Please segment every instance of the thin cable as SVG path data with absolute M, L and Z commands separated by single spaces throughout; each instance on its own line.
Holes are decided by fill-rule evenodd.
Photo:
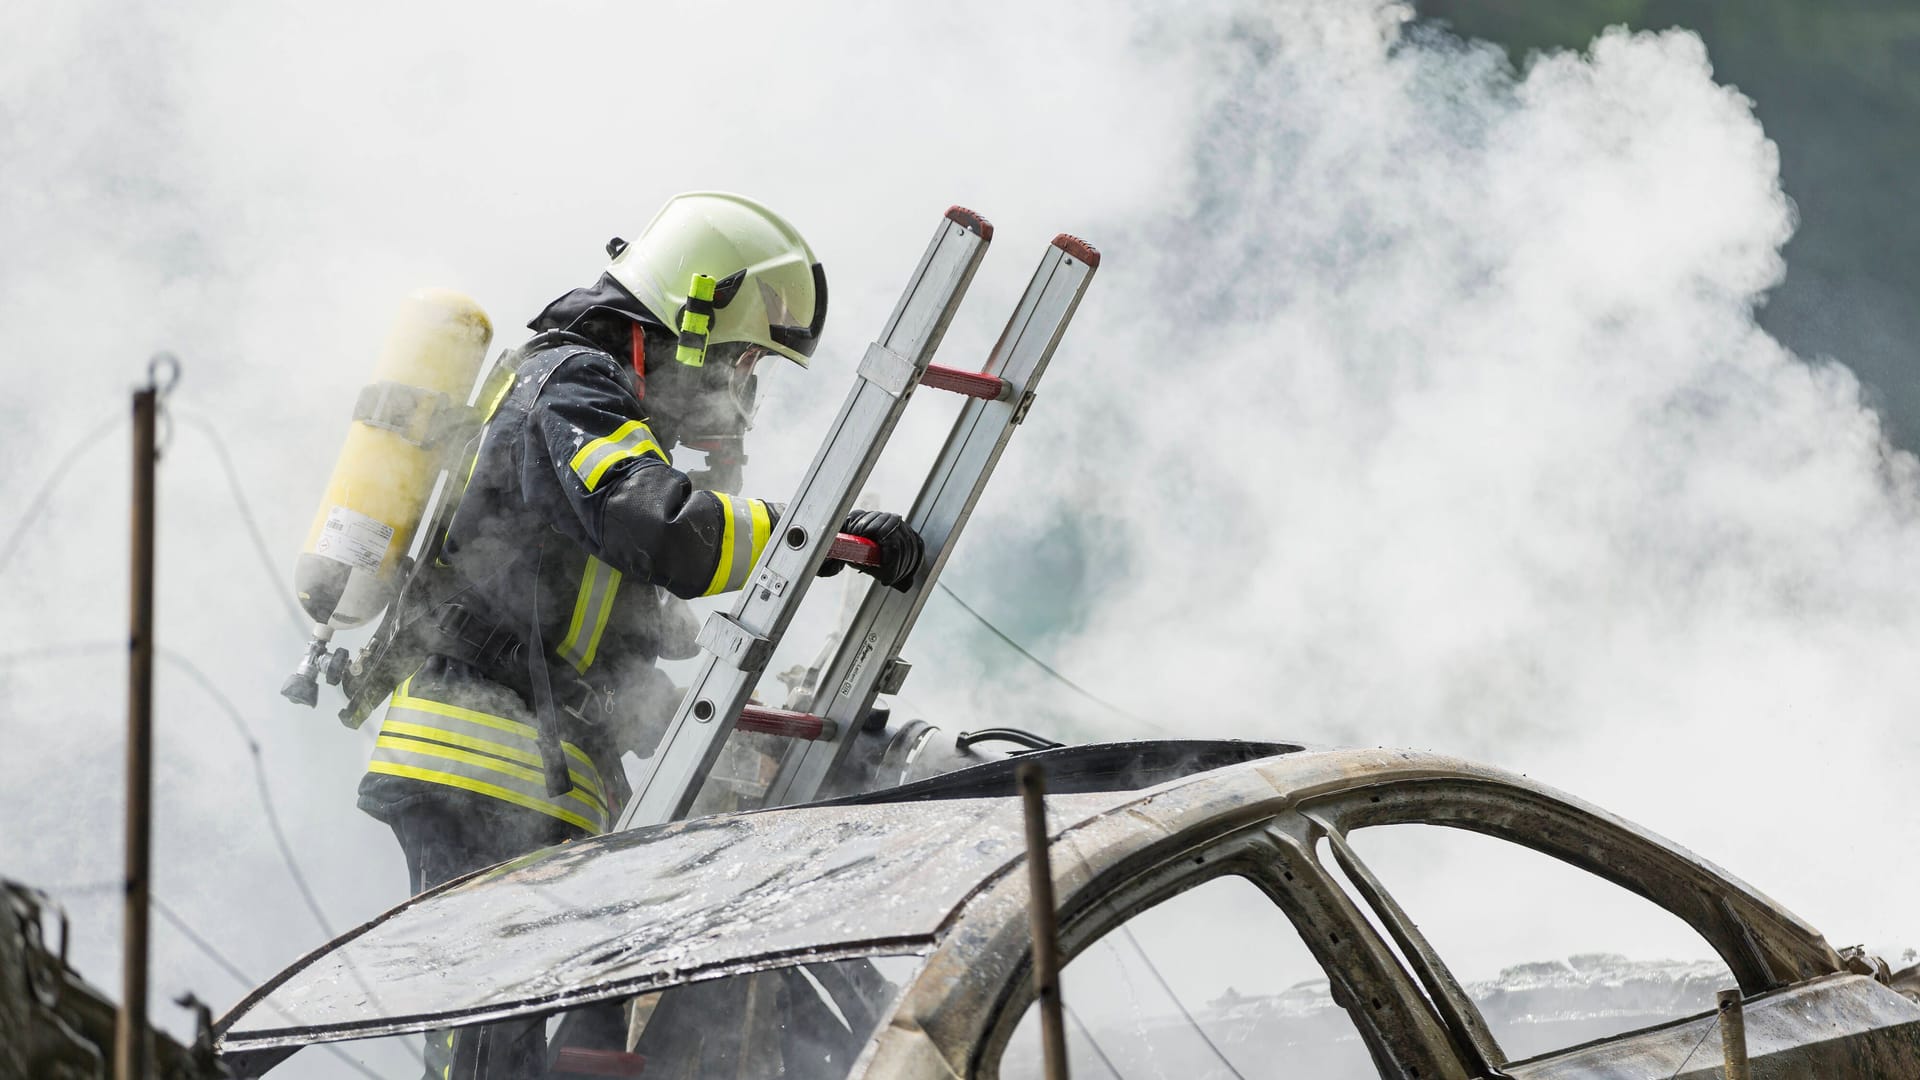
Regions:
M 51 495 L 67 472 L 75 465 L 85 450 L 121 423 L 124 418 L 118 412 L 89 431 L 60 457 L 48 473 L 44 482 L 26 508 L 18 517 L 4 544 L 0 544 L 0 573 L 4 571 L 32 526 L 45 509 Z
M 152 903 L 161 916 L 185 938 L 231 977 L 247 988 L 258 986 L 258 981 L 236 965 L 210 943 L 180 916 L 175 913 L 157 897 L 152 897 Z M 331 1043 L 315 1044 L 345 1063 L 361 1075 L 376 1080 L 380 1080 L 379 1075 L 347 1053 L 343 1048 Z
M 317 923 L 330 939 L 338 935 L 320 906 L 286 837 L 271 794 L 260 745 L 237 707 L 198 666 L 174 650 L 158 646 L 156 655 L 183 673 L 213 699 L 226 714 L 249 754 L 264 815 L 287 871 Z M 125 646 L 117 643 L 75 643 L 35 648 L 0 654 L 0 665 L 36 658 L 62 658 L 117 651 Z
M 1127 922 L 1121 921 L 1117 928 L 1127 940 L 1162 989 L 1179 1010 L 1181 1014 L 1213 1054 L 1237 1080 L 1245 1080 L 1244 1075 L 1237 1069 L 1184 1005 L 1133 934 Z M 1065 841 L 1082 865 L 1091 866 L 1091 861 L 1079 847 L 1077 828 L 1070 826 L 1060 833 L 1058 839 Z M 1110 892 L 1095 903 L 1106 907 L 1117 918 L 1120 913 Z
M 1087 700 L 1121 717 L 1146 726 L 1155 726 L 1114 704 L 1094 694 L 1067 677 L 1039 658 L 983 616 L 943 582 L 936 580 L 937 587 L 978 622 L 1000 640 L 1054 679 Z
M 155 650 L 159 658 L 177 667 L 218 703 L 226 713 L 250 754 L 258 793 L 269 826 L 286 869 L 315 919 L 330 939 L 337 936 L 308 883 L 281 825 L 268 783 L 260 747 L 242 715 L 232 702 L 197 666 L 176 652 L 160 647 Z M 68 643 L 0 654 L 0 666 L 34 658 L 68 658 L 125 649 L 120 643 Z M 354 969 L 354 977 L 374 1000 L 378 997 Z
M 162 658 L 177 667 L 193 681 L 225 711 L 245 744 L 251 757 L 257 788 L 265 818 L 289 874 L 312 915 L 330 941 L 337 933 L 324 913 L 297 860 L 283 830 L 270 790 L 259 743 L 254 737 L 243 716 L 229 698 L 193 663 L 174 651 L 162 648 L 158 650 Z
M 1071 1006 L 1066 1006 L 1063 1000 L 1063 1008 L 1067 1015 L 1078 1028 L 1097 1059 L 1115 1080 L 1125 1080 L 1124 1076 L 1096 1040 L 1091 1029 Z
M 94 882 L 32 887 L 49 894 L 84 895 L 96 894 L 123 888 L 125 884 L 119 879 Z
M 249 988 L 256 986 L 258 982 L 237 966 L 203 937 L 179 915 L 155 896 L 152 900 L 155 910 L 184 937 L 232 978 Z
M 230 452 L 218 430 L 210 421 L 201 416 L 176 410 L 183 420 L 199 429 L 208 439 L 225 474 L 237 512 L 245 528 L 253 550 L 274 594 L 286 608 L 297 634 L 304 638 L 311 627 L 311 621 L 302 613 L 289 594 L 263 535 Z
M 1709 1035 L 1719 1028 L 1719 1016 L 1717 1011 L 1712 1022 L 1706 1025 L 1701 1036 L 1667 1080 L 1675 1080 L 1680 1074 Z
M 258 980 L 243 970 L 155 894 L 150 894 L 151 903 L 160 916 L 186 940 L 230 977 L 249 990 L 258 985 Z M 116 880 L 67 885 L 40 887 L 40 891 L 51 894 L 58 893 L 85 895 L 122 888 L 122 883 Z M 376 1080 L 381 1078 L 336 1044 L 318 1044 L 323 1049 L 344 1062 L 361 1075 Z
M 1127 923 L 1122 923 L 1118 928 L 1146 966 L 1151 975 L 1177 1007 L 1181 1014 L 1215 1056 L 1237 1080 L 1246 1080 L 1243 1076 L 1189 1011 L 1139 943 Z
M 228 697 L 196 666 L 178 654 L 164 648 L 158 650 L 160 656 L 180 668 L 225 710 L 247 746 L 251 756 L 257 789 L 269 828 L 288 872 L 312 915 L 329 940 L 338 936 L 320 905 L 303 872 L 282 827 L 270 790 L 260 748 L 243 716 Z M 380 1004 L 379 995 L 362 976 L 357 967 L 349 961 L 349 970 L 354 980 L 376 1005 Z M 424 1061 L 424 1054 L 408 1044 L 408 1049 L 416 1059 Z

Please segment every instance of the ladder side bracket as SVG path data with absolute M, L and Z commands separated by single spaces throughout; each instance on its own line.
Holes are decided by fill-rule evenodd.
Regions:
M 912 360 L 878 342 L 870 344 L 858 370 L 859 376 L 877 386 L 891 396 L 897 399 L 908 393 L 914 384 L 918 372 Z
M 766 637 L 754 634 L 727 615 L 716 612 L 709 617 L 696 638 L 696 644 L 717 658 L 745 672 L 757 672 L 763 670 L 772 652 L 772 641 Z

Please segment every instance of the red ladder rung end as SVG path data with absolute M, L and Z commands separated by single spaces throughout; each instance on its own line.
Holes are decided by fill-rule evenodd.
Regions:
M 1008 381 L 997 376 L 933 365 L 929 365 L 922 376 L 921 385 L 984 400 L 1009 400 L 1012 395 L 1012 386 Z
M 643 1055 L 626 1052 L 565 1047 L 556 1054 L 555 1071 L 561 1074 L 614 1077 L 639 1077 L 644 1075 L 646 1059 Z
M 1077 257 L 1090 268 L 1097 269 L 1101 260 L 1100 253 L 1093 245 L 1071 234 L 1061 233 L 1054 238 L 1052 244 L 1070 256 Z
M 842 533 L 837 535 L 829 548 L 828 557 L 851 565 L 875 567 L 880 565 L 879 545 L 873 541 L 857 536 Z
M 994 230 L 992 224 L 981 215 L 967 208 L 957 205 L 949 206 L 945 218 L 956 223 L 980 236 L 983 241 L 993 240 Z
M 831 737 L 835 730 L 834 722 L 826 718 L 811 714 L 748 704 L 743 710 L 735 726 L 739 730 L 814 741 Z

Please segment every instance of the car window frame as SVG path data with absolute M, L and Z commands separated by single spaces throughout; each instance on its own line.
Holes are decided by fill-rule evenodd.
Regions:
M 1075 890 L 1076 901 L 1060 911 L 1062 968 L 1096 942 L 1142 912 L 1221 876 L 1242 876 L 1262 892 L 1289 923 L 1328 978 L 1331 992 L 1360 1036 L 1382 1077 L 1409 1076 L 1424 1080 L 1465 1080 L 1468 1073 L 1441 1017 L 1339 887 L 1314 858 L 1306 839 L 1313 827 L 1289 812 L 1262 819 L 1210 840 L 1191 842 L 1149 861 L 1136 859 Z M 1012 1033 L 1033 1000 L 1031 946 L 1027 947 L 970 1058 L 967 1075 L 978 1080 L 998 1080 L 1000 1061 Z M 1347 1006 L 1343 1000 L 1372 1008 Z
M 1298 812 L 1316 833 L 1311 857 L 1319 867 L 1318 839 L 1324 835 L 1338 865 L 1399 947 L 1400 958 L 1439 1013 L 1471 1065 L 1494 1075 L 1504 1066 L 1561 1054 L 1580 1046 L 1561 1047 L 1523 1059 L 1509 1059 L 1449 967 L 1347 841 L 1348 832 L 1382 825 L 1417 824 L 1464 829 L 1528 849 L 1637 895 L 1679 919 L 1711 947 L 1729 969 L 1745 998 L 1809 977 L 1806 967 L 1819 968 L 1826 943 L 1815 933 L 1807 941 L 1782 940 L 1783 921 L 1758 912 L 1736 893 L 1744 887 L 1684 852 L 1605 813 L 1536 791 L 1476 777 L 1397 778 L 1304 800 Z M 1686 1017 L 1578 1045 L 1610 1041 L 1696 1017 Z

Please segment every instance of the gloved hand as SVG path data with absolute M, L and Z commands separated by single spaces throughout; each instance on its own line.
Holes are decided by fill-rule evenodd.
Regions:
M 904 592 L 908 590 L 924 558 L 924 542 L 899 515 L 890 512 L 856 510 L 849 514 L 840 531 L 872 541 L 879 546 L 880 564 L 876 567 L 860 566 L 856 568 L 875 577 L 880 583 Z M 820 576 L 833 576 L 846 564 L 830 559 L 821 567 Z

